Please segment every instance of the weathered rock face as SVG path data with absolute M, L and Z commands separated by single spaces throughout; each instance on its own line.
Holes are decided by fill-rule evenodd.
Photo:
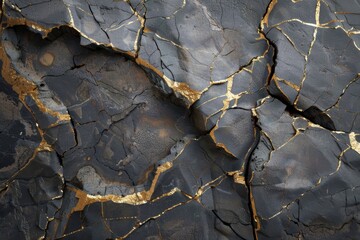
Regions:
M 0 91 L 0 219 L 1 239 L 278 239 L 357 239 L 360 234 L 360 89 L 359 81 L 360 73 L 360 1 L 310 0 L 248 0 L 204 1 L 117 0 L 95 1 L 60 0 L 38 1 L 4 0 L 1 9 L 0 56 L 1 68 Z

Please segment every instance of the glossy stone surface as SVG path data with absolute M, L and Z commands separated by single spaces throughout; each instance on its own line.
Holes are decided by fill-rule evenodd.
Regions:
M 360 234 L 360 115 L 360 86 L 358 81 L 360 74 L 360 2 L 356 0 L 346 1 L 324 0 L 224 0 L 210 1 L 115 0 L 97 1 L 61 0 L 39 1 L 7 0 L 2 2 L 0 42 L 1 77 L 0 82 L 0 226 L 2 239 L 292 239 L 357 239 Z

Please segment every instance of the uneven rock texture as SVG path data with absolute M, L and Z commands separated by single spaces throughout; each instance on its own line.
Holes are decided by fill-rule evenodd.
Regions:
M 3 0 L 1 8 L 0 55 L 1 68 L 0 91 L 0 221 L 1 239 L 243 239 L 358 239 L 360 235 L 360 95 L 360 1 L 320 0 L 109 0 L 102 1 L 86 0 Z

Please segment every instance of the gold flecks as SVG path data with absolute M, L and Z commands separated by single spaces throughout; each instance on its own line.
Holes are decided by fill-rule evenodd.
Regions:
M 360 154 L 360 142 L 357 141 L 356 136 L 360 136 L 360 134 L 357 134 L 353 132 L 352 131 L 349 135 L 349 139 L 350 143 L 352 149 L 356 151 L 356 152 Z

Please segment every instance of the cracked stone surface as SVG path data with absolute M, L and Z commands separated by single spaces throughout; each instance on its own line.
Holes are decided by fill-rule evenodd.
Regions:
M 1 239 L 105 239 L 244 239 L 248 240 L 275 239 L 359 239 L 360 232 L 360 0 L 216 0 L 212 1 L 186 0 L 85 0 L 3 0 L 1 7 L 0 50 L 1 75 L 0 80 L 0 219 Z

